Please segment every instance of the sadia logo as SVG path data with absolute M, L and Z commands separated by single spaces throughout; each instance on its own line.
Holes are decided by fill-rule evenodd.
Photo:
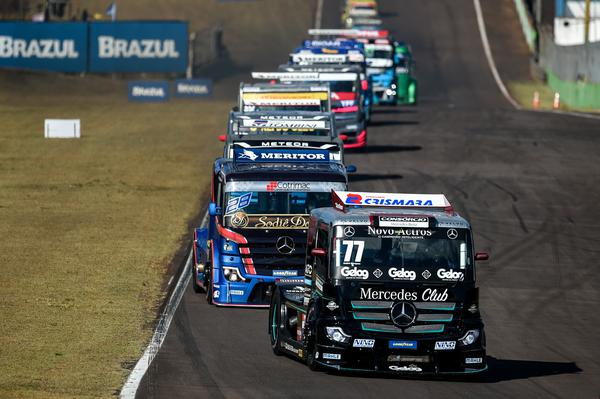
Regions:
M 411 280 L 411 281 L 416 279 L 416 272 L 408 270 L 403 269 L 405 268 L 398 269 L 393 267 L 394 268 L 390 268 L 388 272 L 389 276 L 396 280 Z
M 362 203 L 362 196 L 358 194 L 349 193 L 348 195 L 347 193 L 346 203 L 349 204 L 357 204 L 357 205 Z
M 366 279 L 370 276 L 368 271 L 363 269 L 359 269 L 356 267 L 352 268 L 348 267 L 342 267 L 341 272 L 342 276 L 352 279 Z
M 461 272 L 455 272 L 457 271 L 443 269 L 439 269 L 437 272 L 437 277 L 445 281 L 462 281 L 464 278 L 464 274 Z

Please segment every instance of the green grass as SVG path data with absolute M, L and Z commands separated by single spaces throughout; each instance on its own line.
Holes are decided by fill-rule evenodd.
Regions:
M 515 100 L 522 106 L 527 109 L 533 109 L 533 100 L 534 92 L 537 91 L 540 96 L 540 105 L 539 109 L 549 110 L 553 108 L 554 92 L 549 86 L 542 82 L 534 80 L 524 81 L 508 82 L 508 89 Z M 567 111 L 590 112 L 600 112 L 598 109 L 592 109 L 569 107 L 561 101 L 560 109 Z
M 221 148 L 214 134 L 223 129 L 229 103 L 186 101 L 177 101 L 166 104 L 131 104 L 127 102 L 125 83 L 106 79 L 58 78 L 46 89 L 40 76 L 30 76 L 30 84 L 23 87 L 27 98 L 15 100 L 10 82 L 0 83 L 0 118 L 3 122 L 0 139 L 0 266 L 2 270 L 0 323 L 0 396 L 46 397 L 50 394 L 69 396 L 106 396 L 119 387 L 128 371 L 120 363 L 135 360 L 151 333 L 149 322 L 155 317 L 156 307 L 163 295 L 160 289 L 166 267 L 182 238 L 187 238 L 187 221 L 198 211 L 199 199 L 209 180 L 208 167 Z M 82 138 L 78 140 L 43 139 L 43 121 L 45 117 L 82 118 Z M 38 98 L 38 91 L 51 92 L 61 87 L 62 94 Z M 111 88 L 104 93 L 88 94 L 101 86 Z
M 223 148 L 214 136 L 225 131 L 230 101 L 173 100 L 163 104 L 136 104 L 127 102 L 126 80 L 90 76 L 84 77 L 0 71 L 0 273 L 0 398 L 111 397 L 120 389 L 133 363 L 139 358 L 153 331 L 157 308 L 162 301 L 165 272 L 179 246 L 191 237 L 186 225 L 207 197 L 210 164 Z M 285 53 L 304 36 L 314 5 L 312 1 L 289 0 L 219 3 L 214 0 L 131 0 L 119 3 L 119 18 L 189 19 L 192 30 L 223 24 L 224 40 L 235 63 L 246 64 Z M 81 118 L 82 139 L 43 139 L 44 118 Z M 74 2 L 103 12 L 108 2 L 103 0 L 81 0 Z

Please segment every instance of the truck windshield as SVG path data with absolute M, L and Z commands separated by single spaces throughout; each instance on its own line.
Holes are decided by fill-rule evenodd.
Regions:
M 333 81 L 331 82 L 330 83 L 331 91 L 334 92 L 355 92 L 355 82 L 353 81 Z
M 288 104 L 290 105 L 282 104 L 245 104 L 243 108 L 243 112 L 276 111 L 301 111 L 324 112 L 328 112 L 326 104 Z
M 276 192 L 227 192 L 225 198 L 225 223 L 226 227 L 263 229 L 274 228 L 299 228 L 304 229 L 308 227 L 308 216 L 311 210 L 315 208 L 331 206 L 331 192 L 292 192 L 278 191 Z
M 469 231 L 465 229 L 443 228 L 384 228 L 368 226 L 338 226 L 336 234 L 334 279 L 343 279 L 381 281 L 448 281 L 455 282 L 464 280 L 466 270 L 471 264 L 471 248 Z

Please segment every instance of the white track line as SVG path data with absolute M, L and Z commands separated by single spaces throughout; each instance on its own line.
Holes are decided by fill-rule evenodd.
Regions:
M 490 69 L 498 87 L 504 96 L 516 110 L 521 110 L 522 108 L 512 97 L 501 79 L 494 61 L 488 39 L 484 20 L 479 0 L 473 0 L 480 34 L 484 50 Z
M 142 379 L 163 343 L 174 315 L 180 303 L 191 276 L 189 270 L 191 266 L 193 252 L 191 249 L 176 286 L 172 292 L 163 312 L 160 317 L 157 326 L 150 342 L 146 348 L 141 358 L 139 359 L 120 392 L 120 398 L 125 399 L 134 399 L 137 391 Z M 204 227 L 208 219 L 208 214 L 205 215 L 200 226 Z
M 511 104 L 515 109 L 533 112 L 537 112 L 572 116 L 590 119 L 600 120 L 600 115 L 573 111 L 551 110 L 537 110 L 525 109 L 518 104 L 510 94 L 503 82 L 498 72 L 491 50 L 488 38 L 480 2 L 480 0 L 473 0 L 475 10 L 480 34 L 485 54 L 491 71 L 495 81 L 499 89 L 504 96 Z

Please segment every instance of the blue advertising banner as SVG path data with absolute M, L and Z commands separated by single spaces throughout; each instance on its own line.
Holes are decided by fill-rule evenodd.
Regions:
M 188 54 L 187 22 L 146 22 L 140 21 L 138 22 L 96 22 L 90 23 L 89 37 L 90 47 L 89 72 L 167 72 L 182 73 L 186 71 Z
M 129 101 L 150 102 L 161 102 L 168 101 L 169 97 L 169 85 L 168 81 L 131 81 L 128 83 Z
M 174 90 L 175 96 L 180 97 L 204 97 L 212 95 L 212 81 L 208 79 L 181 79 L 175 81 L 174 86 Z
M 0 22 L 0 67 L 22 69 L 43 70 L 65 72 L 82 72 L 86 71 L 88 53 L 87 24 L 75 22 L 61 23 L 6 22 Z

